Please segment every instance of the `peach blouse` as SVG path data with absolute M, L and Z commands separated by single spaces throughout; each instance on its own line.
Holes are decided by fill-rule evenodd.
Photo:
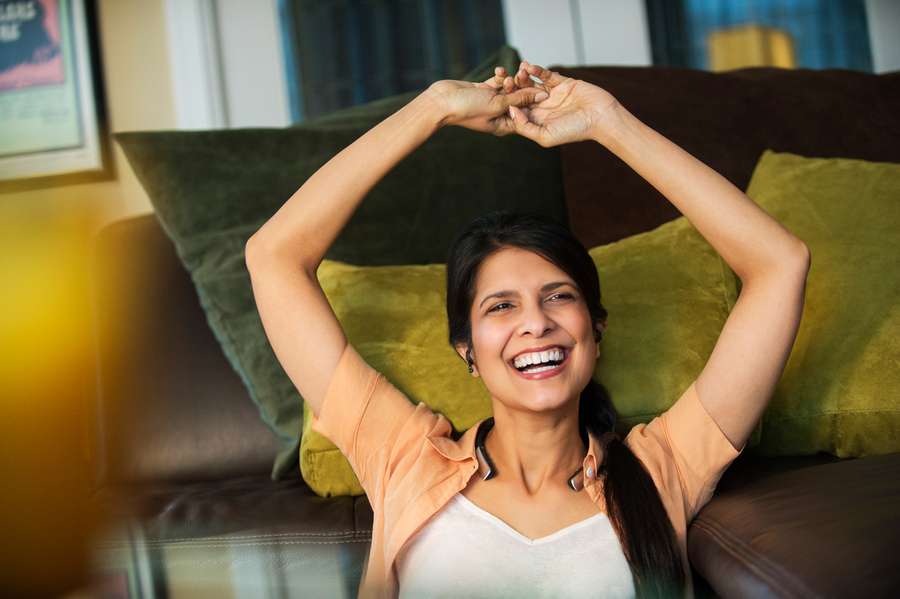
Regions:
M 475 447 L 476 424 L 457 441 L 451 438 L 451 425 L 444 416 L 435 414 L 424 404 L 414 405 L 362 359 L 349 343 L 330 382 L 319 418 L 314 418 L 312 429 L 332 440 L 349 460 L 374 510 L 372 543 L 359 597 L 396 597 L 399 591 L 395 560 L 401 548 L 425 522 L 459 492 L 478 469 Z M 668 411 L 646 425 L 636 425 L 624 441 L 649 471 L 673 525 L 680 546 L 687 580 L 685 597 L 693 597 L 685 538 L 688 524 L 711 496 L 722 473 L 738 454 L 706 411 L 692 385 Z M 605 509 L 600 477 L 585 480 L 585 488 L 597 505 Z M 603 456 L 598 441 L 591 436 L 588 455 Z

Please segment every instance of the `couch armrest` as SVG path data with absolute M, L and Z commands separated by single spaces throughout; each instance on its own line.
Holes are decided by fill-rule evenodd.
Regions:
M 688 532 L 688 550 L 692 565 L 722 598 L 801 597 L 900 597 L 900 570 L 897 566 L 896 548 L 900 541 L 900 452 L 798 470 L 770 477 L 716 497 L 697 515 Z
M 238 375 L 233 371 L 208 326 L 191 279 L 179 261 L 172 243 L 152 214 L 113 223 L 98 234 L 91 252 L 91 284 L 98 381 L 93 447 L 96 476 L 100 485 L 127 482 L 202 480 L 270 472 L 275 452 L 275 439 L 261 419 Z

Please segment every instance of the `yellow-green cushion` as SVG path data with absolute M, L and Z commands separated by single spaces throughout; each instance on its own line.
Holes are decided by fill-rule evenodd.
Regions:
M 667 409 L 698 375 L 707 360 L 736 297 L 735 277 L 714 251 L 683 218 L 656 229 L 591 251 L 600 273 L 604 305 L 610 311 L 609 326 L 603 339 L 596 377 L 606 385 L 620 415 L 621 433 L 639 422 L 646 422 Z M 410 398 L 444 414 L 460 432 L 491 414 L 490 397 L 480 380 L 469 377 L 464 363 L 448 343 L 445 309 L 445 276 L 444 265 L 359 267 L 326 260 L 318 271 L 320 282 L 352 344 L 364 359 Z M 362 490 L 345 458 L 331 442 L 311 430 L 307 412 L 300 452 L 301 471 L 309 486 L 320 495 L 363 494 Z
M 823 451 L 845 457 L 900 451 L 900 165 L 844 159 L 811 159 L 790 154 L 766 152 L 752 176 L 747 194 L 810 246 L 812 256 L 804 312 L 795 346 L 780 384 L 763 420 L 765 433 L 754 453 L 762 455 L 801 455 Z
M 424 402 L 433 410 L 444 414 L 458 431 L 464 431 L 492 413 L 489 395 L 480 380 L 469 377 L 465 363 L 449 344 L 445 304 L 445 266 L 441 264 L 373 267 L 361 267 L 325 260 L 317 271 L 320 283 L 343 327 L 350 343 L 373 368 L 381 373 L 398 389 L 416 402 Z M 304 405 L 304 428 L 300 446 L 300 471 L 309 486 L 320 495 L 360 495 L 364 493 L 346 459 L 332 442 L 312 430 L 309 408 Z
M 638 423 L 646 423 L 669 408 L 699 375 L 709 358 L 726 320 L 736 300 L 736 279 L 727 265 L 686 219 L 680 218 L 654 230 L 590 250 L 600 277 L 603 302 L 609 313 L 607 329 L 603 337 L 600 356 L 594 378 L 606 387 L 619 414 L 619 432 L 624 433 Z M 758 430 L 749 444 L 757 443 Z

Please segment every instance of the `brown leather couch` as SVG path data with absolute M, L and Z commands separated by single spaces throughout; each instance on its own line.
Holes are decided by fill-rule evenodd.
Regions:
M 98 492 L 94 502 L 103 523 L 93 549 L 99 586 L 104 597 L 255 596 L 355 596 L 368 546 L 373 514 L 365 498 L 315 496 L 296 472 L 280 482 L 269 478 L 276 444 L 208 326 L 190 278 L 154 215 L 111 224 L 96 240 L 92 260 L 98 368 L 95 439 Z M 900 597 L 900 576 L 896 548 L 900 538 L 900 453 L 849 460 L 823 455 L 787 458 L 739 458 L 722 479 L 716 495 L 691 526 L 688 541 L 699 596 L 742 597 Z M 745 188 L 757 160 L 766 148 L 812 156 L 834 156 L 900 162 L 900 73 L 878 76 L 842 71 L 780 71 L 760 69 L 717 75 L 679 69 L 597 68 L 564 70 L 604 86 L 635 114 Z M 562 179 L 571 227 L 589 248 L 649 229 L 678 216 L 670 206 L 601 147 L 578 144 L 561 149 Z

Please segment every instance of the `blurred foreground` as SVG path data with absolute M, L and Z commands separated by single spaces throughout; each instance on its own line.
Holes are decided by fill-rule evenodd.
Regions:
M 75 205 L 43 205 L 37 208 L 0 197 L 0 423 L 0 474 L 4 483 L 0 498 L 0 595 L 7 597 L 57 597 L 86 584 L 88 568 L 86 545 L 91 528 L 88 507 L 92 486 L 88 464 L 87 409 L 93 389 L 87 267 L 87 251 L 97 222 L 93 214 Z

